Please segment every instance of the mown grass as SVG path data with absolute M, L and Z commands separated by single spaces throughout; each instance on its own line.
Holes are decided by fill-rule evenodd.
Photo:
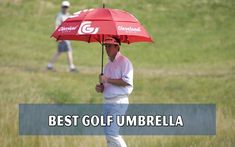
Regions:
M 234 0 L 180 0 L 176 1 L 168 0 L 153 0 L 137 1 L 131 0 L 126 2 L 119 0 L 114 1 L 107 1 L 107 7 L 123 9 L 135 14 L 152 36 L 155 42 L 151 44 L 141 44 L 123 45 L 121 50 L 133 63 L 135 71 L 134 90 L 130 98 L 130 103 L 215 103 L 217 107 L 217 131 L 216 136 L 124 136 L 128 146 L 142 147 L 169 146 L 175 147 L 202 146 L 233 146 L 235 142 L 234 116 L 235 112 L 235 41 L 235 22 L 233 18 L 235 14 L 234 8 L 235 4 Z M 80 42 L 73 42 L 75 63 L 80 71 L 79 73 L 68 73 L 65 54 L 56 62 L 56 71 L 52 72 L 47 71 L 45 67 L 49 59 L 55 51 L 56 43 L 50 36 L 53 30 L 55 15 L 59 8 L 60 1 L 54 0 L 50 1 L 42 0 L 1 0 L 0 5 L 0 117 L 0 146 L 48 146 L 52 147 L 65 146 L 106 146 L 104 136 L 18 136 L 18 103 L 102 103 L 102 95 L 96 93 L 94 89 L 100 69 L 100 45 Z M 95 7 L 101 7 L 101 1 L 92 0 L 88 1 L 83 0 L 79 1 L 72 0 L 71 12 L 75 12 L 81 9 Z

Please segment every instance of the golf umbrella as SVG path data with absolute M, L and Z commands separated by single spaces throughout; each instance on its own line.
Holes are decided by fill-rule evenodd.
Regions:
M 102 57 L 101 64 L 102 62 L 101 70 L 101 74 L 103 74 L 103 55 L 104 49 L 103 44 L 104 40 L 107 36 L 111 36 L 119 38 L 122 43 L 128 43 L 128 44 L 136 42 L 152 42 L 151 38 L 147 32 L 138 20 L 131 14 L 125 11 L 120 10 L 116 9 L 102 8 L 96 8 L 94 9 L 86 9 L 75 13 L 63 22 L 54 32 L 51 36 L 59 40 L 73 40 L 84 41 L 89 43 L 94 42 L 98 42 L 102 44 Z

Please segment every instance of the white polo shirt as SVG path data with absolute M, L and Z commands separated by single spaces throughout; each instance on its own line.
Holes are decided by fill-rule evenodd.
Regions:
M 129 59 L 124 56 L 119 52 L 118 52 L 113 61 L 109 61 L 109 63 L 107 63 L 104 69 L 104 75 L 111 79 L 121 79 L 129 84 L 128 86 L 117 86 L 109 83 L 105 83 L 104 86 L 104 92 L 103 92 L 105 99 L 117 97 L 119 96 L 126 95 L 132 94 L 131 93 L 133 89 L 133 68 L 132 64 L 129 60 Z
M 56 29 L 60 26 L 62 22 L 66 20 L 70 15 L 69 13 L 63 14 L 65 13 L 59 12 L 56 17 L 55 26 Z

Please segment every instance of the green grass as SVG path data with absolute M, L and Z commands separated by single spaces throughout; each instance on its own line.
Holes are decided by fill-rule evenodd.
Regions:
M 119 0 L 107 1 L 107 7 L 123 9 L 133 13 L 143 24 L 154 39 L 154 44 L 140 43 L 128 45 L 123 44 L 121 50 L 133 63 L 135 72 L 134 81 L 134 90 L 130 97 L 130 103 L 215 103 L 217 107 L 217 136 L 124 136 L 128 146 L 140 147 L 145 146 L 149 147 L 162 146 L 178 147 L 211 146 L 233 146 L 235 142 L 235 74 L 235 18 L 235 0 L 179 0 L 175 1 L 169 0 L 131 0 L 126 2 Z M 103 103 L 102 95 L 96 93 L 94 87 L 98 80 L 98 75 L 100 71 L 100 45 L 95 43 L 73 42 L 74 54 L 74 61 L 80 71 L 79 73 L 67 73 L 66 55 L 62 55 L 56 64 L 56 72 L 50 72 L 46 70 L 47 63 L 56 49 L 56 41 L 49 37 L 53 31 L 55 14 L 59 11 L 60 1 L 54 0 L 50 1 L 42 0 L 1 0 L 0 5 L 0 118 L 0 146 L 46 146 L 50 147 L 65 146 L 87 146 L 98 147 L 106 145 L 104 137 L 98 136 L 18 136 L 18 103 Z M 86 8 L 101 7 L 101 1 L 91 0 L 87 1 L 83 0 L 78 1 L 72 0 L 71 13 Z M 107 56 L 104 61 L 107 62 Z

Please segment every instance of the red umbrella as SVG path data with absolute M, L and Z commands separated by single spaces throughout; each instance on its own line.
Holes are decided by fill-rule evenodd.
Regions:
M 131 14 L 125 11 L 116 9 L 102 8 L 98 8 L 94 9 L 86 9 L 75 13 L 63 22 L 54 32 L 52 36 L 58 40 L 76 40 L 88 42 L 88 43 L 93 42 L 98 42 L 102 43 L 106 36 L 111 36 L 118 37 L 122 43 L 127 43 L 129 44 L 135 42 L 152 42 L 151 38 L 147 32 L 138 20 Z M 103 44 L 102 47 L 102 60 L 101 75 L 103 72 Z

